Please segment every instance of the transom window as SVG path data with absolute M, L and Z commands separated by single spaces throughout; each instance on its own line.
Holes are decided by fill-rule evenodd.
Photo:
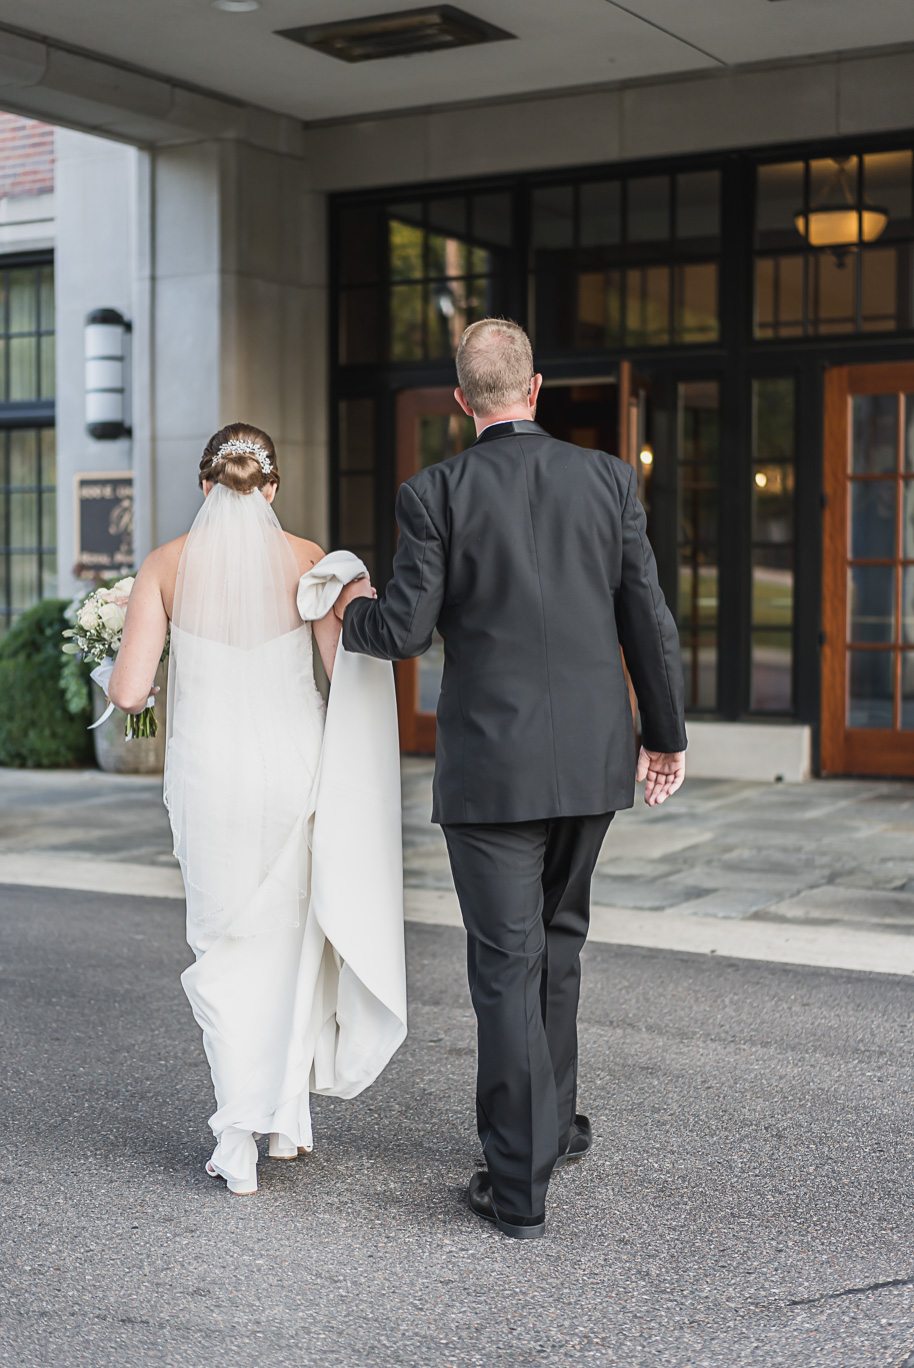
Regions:
M 716 169 L 535 188 L 532 196 L 531 285 L 535 301 L 535 342 L 542 348 L 582 350 L 716 342 L 720 336 L 717 257 L 720 249 L 720 172 Z
M 409 200 L 341 212 L 340 224 L 339 356 L 343 364 L 451 359 L 464 328 L 478 318 L 504 312 L 506 264 L 512 237 L 511 197 L 506 191 Z
M 762 165 L 757 170 L 755 246 L 755 336 L 762 340 L 896 331 L 912 327 L 912 268 L 914 161 L 910 148 L 845 157 L 840 155 Z

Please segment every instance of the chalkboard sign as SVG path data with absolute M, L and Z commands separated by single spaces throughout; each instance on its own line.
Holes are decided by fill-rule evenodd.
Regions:
M 105 578 L 135 569 L 134 536 L 134 491 L 132 474 L 105 472 L 97 474 L 80 473 L 75 478 L 76 534 L 76 570 L 84 578 Z

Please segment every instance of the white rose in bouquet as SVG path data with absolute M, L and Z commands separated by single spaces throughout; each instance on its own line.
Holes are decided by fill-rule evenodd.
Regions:
M 118 603 L 109 601 L 102 603 L 99 609 L 99 616 L 104 627 L 112 638 L 123 631 L 126 614 L 125 608 Z

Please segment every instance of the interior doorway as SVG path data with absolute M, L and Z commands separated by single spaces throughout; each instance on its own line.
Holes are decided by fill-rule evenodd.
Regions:
M 823 591 L 822 714 L 821 769 L 826 774 L 914 776 L 914 363 L 838 367 L 827 373 L 825 395 L 825 485 Z

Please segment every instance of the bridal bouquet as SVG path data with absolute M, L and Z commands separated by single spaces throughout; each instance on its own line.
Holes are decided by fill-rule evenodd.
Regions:
M 121 642 L 129 597 L 134 584 L 134 576 L 121 579 L 108 586 L 96 589 L 71 605 L 66 616 L 74 625 L 62 633 L 65 639 L 62 649 L 67 655 L 79 656 L 96 665 L 90 676 L 107 695 L 107 687 Z M 155 697 L 153 693 L 143 711 L 135 715 L 127 715 L 126 739 L 151 738 L 156 736 L 158 727 L 154 709 Z M 109 702 L 106 712 L 90 729 L 100 726 L 114 712 L 114 705 Z M 168 649 L 167 641 L 163 659 Z

